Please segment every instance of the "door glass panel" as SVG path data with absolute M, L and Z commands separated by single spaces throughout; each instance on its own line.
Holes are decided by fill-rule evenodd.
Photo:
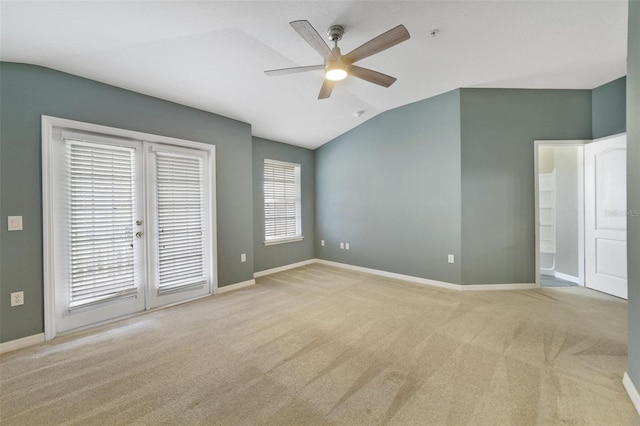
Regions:
M 169 153 L 157 152 L 156 157 L 156 224 L 158 235 L 158 293 L 176 290 L 183 287 L 202 286 L 206 283 L 206 268 L 204 256 L 204 203 L 202 165 L 202 158 L 182 156 Z
M 138 280 L 135 267 L 136 249 L 134 242 L 133 224 L 135 220 L 135 148 L 93 144 L 81 141 L 67 140 L 68 178 L 68 200 L 69 210 L 68 221 L 70 278 L 69 308 L 73 309 L 111 299 L 129 296 L 138 292 Z
M 208 237 L 210 233 L 208 152 L 194 149 L 153 144 L 148 162 L 150 171 L 149 190 L 151 197 L 149 205 L 150 229 L 149 247 L 150 251 L 150 279 L 149 306 L 153 307 L 201 296 L 211 292 L 210 259 L 210 246 Z

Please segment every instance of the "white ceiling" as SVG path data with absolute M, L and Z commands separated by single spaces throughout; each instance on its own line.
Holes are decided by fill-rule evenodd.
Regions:
M 461 87 L 575 88 L 591 89 L 626 74 L 627 0 L 576 1 L 280 1 L 1 1 L 0 58 L 4 61 L 37 64 L 251 123 L 253 135 L 313 149 L 384 111 Z M 411 39 L 357 64 L 397 77 L 398 81 L 387 89 L 351 77 L 337 84 L 330 99 L 316 100 L 322 81 L 322 71 L 275 77 L 265 77 L 263 70 L 323 63 L 321 58 L 287 23 L 307 18 L 323 37 L 331 24 L 342 24 L 346 31 L 339 45 L 345 53 L 401 22 L 410 31 Z M 429 34 L 433 29 L 441 30 L 435 38 Z M 364 110 L 358 119 L 353 113 Z

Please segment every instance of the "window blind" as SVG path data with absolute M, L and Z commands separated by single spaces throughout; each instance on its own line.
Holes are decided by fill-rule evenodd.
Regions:
M 290 238 L 301 237 L 300 204 L 300 165 L 264 159 L 264 208 L 265 242 Z
M 156 197 L 157 261 L 158 294 L 173 292 L 204 286 L 207 282 L 206 251 L 204 236 L 205 226 L 205 192 L 203 161 L 202 157 L 182 155 L 170 152 L 156 151 L 155 156 Z
M 135 221 L 134 193 L 135 189 L 135 148 L 93 144 L 81 141 L 67 140 L 68 182 L 69 270 L 70 276 L 69 310 L 111 299 L 130 296 L 137 293 L 138 281 L 134 267 L 135 251 L 133 225 Z

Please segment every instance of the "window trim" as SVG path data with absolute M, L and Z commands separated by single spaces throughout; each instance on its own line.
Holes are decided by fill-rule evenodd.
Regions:
M 267 246 L 303 241 L 304 237 L 302 233 L 302 164 L 266 158 L 263 158 L 262 187 L 262 198 L 263 218 L 262 222 L 263 226 L 263 244 Z M 296 226 L 297 234 L 283 237 L 268 239 L 266 237 L 266 219 L 265 204 L 264 181 L 265 183 L 264 166 L 268 164 L 286 166 L 291 166 L 297 168 L 296 183 Z
M 263 245 L 268 246 L 282 244 L 301 241 L 304 240 L 304 236 L 295 236 L 297 237 L 277 238 L 279 239 L 265 240 Z

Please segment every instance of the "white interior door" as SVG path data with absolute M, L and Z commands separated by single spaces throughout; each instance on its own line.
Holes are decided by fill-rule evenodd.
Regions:
M 626 192 L 626 134 L 597 140 L 585 146 L 585 258 L 586 286 L 593 289 L 626 299 L 627 295 Z

